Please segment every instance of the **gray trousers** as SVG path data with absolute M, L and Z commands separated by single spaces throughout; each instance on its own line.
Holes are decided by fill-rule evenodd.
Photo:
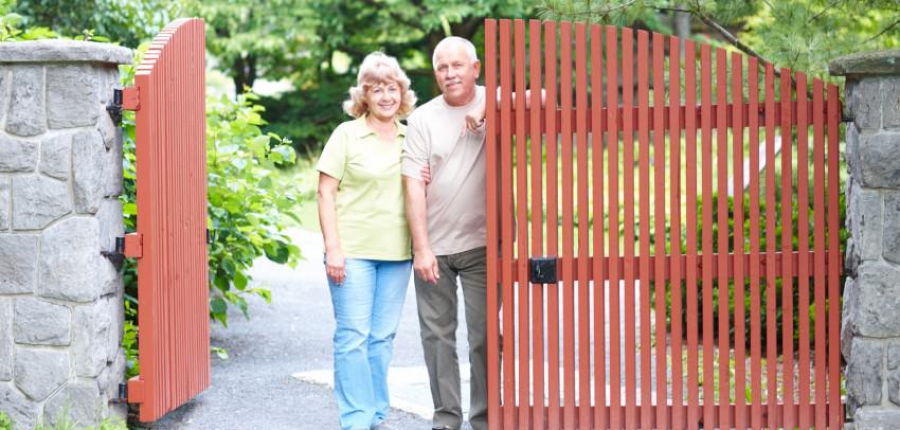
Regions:
M 470 403 L 469 420 L 474 430 L 487 430 L 487 330 L 486 247 L 481 247 L 455 254 L 436 256 L 441 276 L 436 285 L 425 282 L 415 276 L 415 284 L 420 328 L 425 360 L 429 376 L 434 408 L 433 423 L 434 427 L 448 426 L 458 430 L 462 423 L 461 386 L 459 366 L 456 345 L 456 330 L 458 325 L 457 276 L 462 286 L 468 334 L 470 369 Z

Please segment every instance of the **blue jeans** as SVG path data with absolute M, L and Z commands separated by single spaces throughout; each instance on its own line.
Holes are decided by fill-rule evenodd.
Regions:
M 336 323 L 336 328 L 333 341 L 335 377 L 335 391 L 340 412 L 341 429 L 368 429 L 384 420 L 389 410 L 389 394 L 387 384 L 387 373 L 393 350 L 393 342 L 400 320 L 402 308 L 410 278 L 411 260 L 390 261 L 346 258 L 345 263 L 345 279 L 343 284 L 335 285 L 329 278 L 329 284 Z

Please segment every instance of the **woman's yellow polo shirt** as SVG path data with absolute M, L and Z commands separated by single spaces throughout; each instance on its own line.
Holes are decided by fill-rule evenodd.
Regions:
M 355 120 L 344 122 L 337 127 L 327 142 L 318 161 L 317 170 L 339 180 L 336 205 L 338 237 L 345 257 L 397 261 L 411 259 L 411 239 L 405 212 L 401 170 L 401 151 L 407 128 L 397 121 L 398 134 L 393 143 L 381 142 L 374 131 L 369 128 L 364 116 Z

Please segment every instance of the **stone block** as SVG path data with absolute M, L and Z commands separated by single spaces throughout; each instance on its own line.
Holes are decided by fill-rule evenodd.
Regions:
M 864 406 L 876 406 L 882 403 L 882 368 L 884 352 L 884 346 L 877 341 L 855 338 L 851 347 L 852 353 L 848 359 L 846 372 L 847 406 L 852 411 Z
M 0 294 L 11 294 L 32 293 L 34 290 L 38 252 L 38 237 L 34 235 L 20 235 L 0 234 Z
M 13 376 L 14 343 L 13 336 L 13 317 L 14 313 L 13 308 L 12 301 L 8 300 L 0 300 L 0 381 L 10 381 Z M 0 388 L 6 384 L 0 383 Z
M 103 198 L 96 215 L 99 225 L 100 249 L 112 251 L 115 246 L 115 239 L 124 235 L 125 229 L 123 215 L 123 204 L 116 198 Z
M 900 129 L 900 76 L 893 76 L 891 77 L 885 77 L 883 83 L 883 112 L 882 114 L 883 128 L 890 130 Z
M 64 419 L 70 423 L 76 428 L 93 428 L 99 424 L 105 414 L 105 400 L 101 398 L 97 382 L 92 380 L 85 381 L 79 380 L 68 384 L 45 403 L 43 416 L 44 424 L 56 428 L 60 423 L 60 419 Z
M 0 136 L 0 173 L 30 172 L 34 170 L 37 163 L 37 143 L 16 139 L 4 136 Z
M 857 430 L 897 430 L 900 426 L 900 410 L 894 410 L 878 408 L 863 408 L 854 414 L 852 418 Z
M 861 261 L 870 261 L 880 259 L 882 254 L 883 226 L 883 219 L 886 214 L 883 211 L 883 199 L 880 191 L 862 188 L 858 182 L 854 182 L 848 191 L 850 204 L 848 210 L 848 229 L 860 255 Z
M 0 410 L 4 411 L 12 419 L 15 424 L 14 430 L 31 430 L 35 428 L 35 420 L 37 405 L 32 402 L 27 398 L 18 390 L 9 383 L 0 383 Z
M 109 115 L 104 105 L 98 105 L 99 114 L 98 117 L 97 129 L 103 140 L 106 149 L 109 150 L 117 138 L 121 138 L 121 127 L 117 126 Z
M 900 342 L 894 342 L 888 345 L 886 353 L 886 378 L 889 401 L 896 406 L 900 406 Z
M 0 108 L 0 124 L 5 116 L 6 108 L 8 106 L 9 94 L 9 68 L 5 66 L 0 66 Z
M 97 69 L 91 64 L 70 64 L 66 65 L 47 67 L 47 85 L 48 121 L 51 129 L 57 129 L 96 125 L 98 117 L 97 105 L 99 101 L 98 91 L 99 87 Z
M 100 246 L 102 250 L 113 251 L 115 247 L 115 238 L 124 236 L 124 225 L 122 207 L 122 203 L 116 198 L 103 198 L 97 214 L 100 234 L 99 236 Z M 98 270 L 98 278 L 101 285 L 101 295 L 107 295 L 119 293 L 123 288 L 123 282 L 122 273 L 114 262 L 108 259 L 103 259 Z
M 103 128 L 99 128 L 104 140 L 106 151 L 104 159 L 104 176 L 103 195 L 108 197 L 111 196 L 119 196 L 124 192 L 123 183 L 123 141 L 122 128 L 118 127 L 112 129 L 104 130 Z M 101 119 L 100 123 L 109 122 L 111 125 L 111 120 L 107 119 L 105 120 Z
M 33 298 L 21 298 L 16 300 L 15 309 L 15 341 L 20 344 L 41 345 L 69 345 L 71 340 L 71 312 L 67 306 L 50 303 Z
M 877 338 L 894 338 L 900 334 L 900 271 L 890 265 L 879 262 L 864 263 L 858 270 L 858 277 L 855 283 L 856 306 L 851 307 L 848 314 L 849 323 L 855 327 L 856 333 L 866 337 Z
M 60 180 L 68 180 L 71 171 L 72 133 L 65 133 L 46 138 L 41 143 L 41 151 L 40 172 Z
M 847 125 L 845 139 L 846 139 L 845 150 L 845 155 L 849 172 L 848 182 L 858 183 L 862 173 L 860 167 L 860 162 L 858 159 L 858 148 L 860 144 L 860 134 L 858 129 L 855 124 L 851 122 Z
M 859 144 L 854 150 L 852 156 L 853 163 L 858 163 L 851 171 L 858 170 L 860 185 L 867 188 L 881 188 L 900 189 L 900 169 L 897 164 L 897 160 L 900 160 L 900 132 L 879 132 L 872 134 L 863 133 L 859 137 Z
M 11 180 L 9 177 L 0 175 L 0 232 L 9 229 L 11 212 Z
M 855 278 L 848 276 L 845 281 L 843 293 L 843 301 L 841 321 L 841 353 L 846 362 L 852 353 L 851 349 L 853 337 L 858 330 L 853 324 L 853 320 L 850 315 L 850 311 L 858 306 L 856 299 L 856 291 Z
M 30 398 L 35 401 L 41 401 L 55 391 L 67 381 L 70 373 L 69 360 L 69 354 L 64 351 L 17 347 L 16 351 L 15 366 L 15 385 Z
M 38 266 L 39 276 L 37 294 L 42 297 L 85 303 L 93 302 L 100 297 L 100 285 L 97 278 L 97 268 L 100 263 L 99 228 L 96 218 L 82 218 L 74 217 L 65 220 L 44 232 L 41 241 L 41 253 Z
M 883 243 L 883 255 L 885 259 L 896 264 L 900 264 L 900 191 L 893 191 L 891 192 L 885 192 L 884 205 L 884 222 L 882 239 Z
M 106 342 L 107 352 L 107 361 L 110 363 L 115 360 L 121 345 L 124 333 L 124 312 L 123 293 L 119 292 L 118 294 L 106 297 L 108 310 L 111 320 L 110 328 Z
M 97 72 L 99 76 L 100 86 L 99 98 L 101 104 L 105 106 L 111 103 L 113 95 L 113 90 L 117 88 L 122 88 L 120 73 L 118 67 L 114 65 L 104 65 L 98 69 Z
M 101 299 L 91 305 L 78 306 L 74 308 L 73 335 L 73 347 L 76 376 L 93 378 L 99 375 L 107 363 L 108 352 L 107 347 L 111 325 L 111 310 L 107 305 L 107 301 Z
M 77 132 L 73 137 L 72 147 L 74 209 L 76 213 L 84 213 L 95 214 L 99 208 L 100 202 L 105 190 L 103 179 L 104 170 L 105 150 L 103 142 L 99 132 L 95 130 Z
M 106 378 L 100 380 L 101 384 L 105 384 L 105 394 L 107 398 L 117 398 L 119 391 L 119 384 L 125 382 L 126 369 L 127 363 L 124 349 L 119 349 L 117 353 L 114 355 L 115 359 L 106 371 Z M 109 418 L 126 421 L 128 412 L 127 404 L 119 403 L 109 403 Z
M 0 44 L 0 57 L 6 62 L 85 62 L 115 64 L 131 64 L 133 58 L 132 51 L 126 48 L 110 44 L 71 40 L 50 39 L 42 40 Z
M 46 121 L 44 101 L 44 70 L 42 66 L 36 65 L 21 65 L 12 67 L 10 101 L 7 113 L 6 131 L 12 134 L 20 136 L 33 136 L 38 135 L 46 131 Z
M 882 106 L 882 78 L 868 78 L 857 81 L 848 81 L 845 89 L 847 109 L 854 124 L 862 131 L 874 131 L 881 128 Z
M 71 209 L 68 186 L 65 182 L 37 175 L 15 176 L 12 181 L 12 196 L 13 206 L 12 227 L 16 230 L 32 230 L 43 229 L 52 222 L 69 213 Z

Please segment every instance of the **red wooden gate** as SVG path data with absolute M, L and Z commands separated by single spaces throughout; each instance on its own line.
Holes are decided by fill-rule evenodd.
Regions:
M 841 428 L 843 417 L 840 366 L 839 132 L 840 106 L 836 87 L 791 71 L 702 44 L 648 32 L 595 25 L 530 21 L 496 20 L 487 20 L 485 63 L 487 94 L 500 90 L 499 101 L 487 97 L 488 285 L 502 285 L 502 300 L 495 289 L 488 296 L 490 336 L 489 412 L 490 429 L 751 428 Z M 523 94 L 530 88 L 532 109 L 526 109 L 526 97 L 511 98 L 511 92 Z M 540 88 L 546 88 L 546 109 L 540 108 Z
M 128 401 L 140 405 L 140 421 L 153 421 L 179 406 L 210 385 L 207 252 L 206 237 L 207 226 L 205 80 L 205 25 L 201 19 L 180 19 L 168 25 L 153 41 L 137 70 L 134 86 L 124 91 L 124 108 L 136 110 L 137 232 L 126 237 L 126 256 L 138 258 L 139 352 L 141 374 L 128 382 Z

